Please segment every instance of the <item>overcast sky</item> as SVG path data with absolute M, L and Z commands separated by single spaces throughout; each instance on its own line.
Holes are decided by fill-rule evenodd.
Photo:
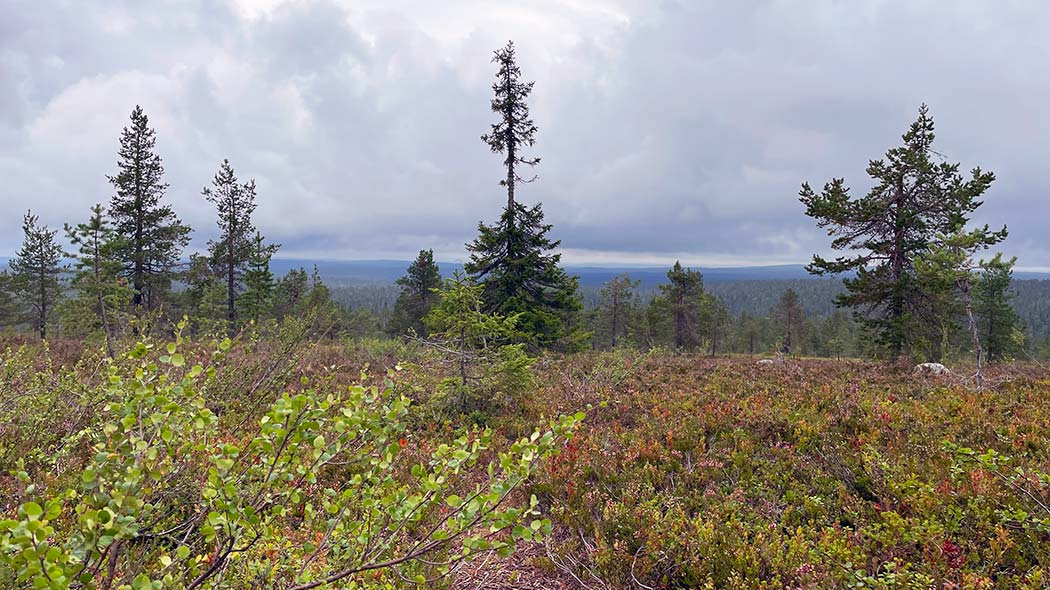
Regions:
M 896 144 L 922 102 L 928 102 L 938 127 L 937 149 L 967 169 L 977 164 L 998 174 L 980 220 L 1010 226 L 1004 249 L 1028 268 L 1050 267 L 1050 202 L 1046 169 L 1050 156 L 1050 2 L 837 1 L 505 0 L 449 1 L 221 0 L 119 1 L 0 0 L 0 255 L 10 255 L 19 245 L 21 214 L 29 207 L 52 227 L 84 219 L 93 202 L 107 203 L 112 193 L 104 175 L 115 172 L 117 138 L 135 104 L 141 104 L 156 128 L 173 207 L 195 229 L 194 248 L 215 234 L 213 211 L 199 193 L 227 156 L 242 179 L 255 178 L 258 185 L 257 227 L 284 246 L 281 256 L 335 259 L 409 258 L 421 248 L 433 248 L 441 260 L 461 260 L 480 220 L 494 221 L 502 205 L 500 160 L 478 139 L 494 118 L 487 107 L 494 70 L 490 52 L 513 38 L 525 78 L 537 82 L 530 106 L 539 130 L 539 179 L 518 192 L 525 202 L 541 202 L 568 261 L 728 265 L 803 262 L 828 243 L 797 202 L 798 185 L 844 175 L 857 194 L 868 188 L 865 164 Z

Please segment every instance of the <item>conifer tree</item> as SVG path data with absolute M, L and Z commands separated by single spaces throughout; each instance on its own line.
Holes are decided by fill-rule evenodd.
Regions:
M 397 299 L 391 316 L 390 331 L 395 334 L 404 334 L 413 333 L 424 338 L 428 334 L 424 319 L 441 296 L 436 290 L 441 288 L 442 282 L 439 268 L 434 261 L 432 250 L 421 250 L 415 261 L 408 267 L 406 275 L 396 282 L 402 289 Z
M 270 269 L 270 262 L 273 251 L 264 244 L 264 240 L 261 234 L 256 231 L 252 255 L 247 265 L 243 278 L 245 291 L 241 294 L 239 301 L 243 319 L 259 322 L 270 313 L 273 307 L 275 286 L 274 276 Z
M 309 282 L 310 278 L 304 268 L 292 269 L 288 271 L 286 275 L 277 282 L 274 299 L 274 310 L 276 318 L 281 319 L 289 315 L 303 312 L 310 290 Z
M 170 206 L 161 202 L 168 185 L 162 181 L 164 170 L 161 157 L 155 153 L 156 135 L 141 107 L 137 105 L 131 114 L 131 125 L 124 128 L 120 140 L 118 171 L 116 175 L 107 177 L 116 191 L 111 200 L 109 211 L 116 232 L 123 240 L 117 255 L 133 290 L 132 304 L 143 309 L 155 309 L 159 304 L 163 294 L 169 287 L 178 265 L 182 250 L 189 242 L 190 228 L 181 222 Z
M 230 330 L 235 327 L 237 319 L 237 297 L 243 286 L 242 281 L 244 273 L 254 257 L 272 255 L 277 246 L 265 246 L 257 239 L 258 233 L 252 223 L 251 216 L 255 209 L 256 187 L 253 179 L 240 185 L 229 160 L 224 160 L 214 178 L 211 187 L 205 187 L 202 191 L 203 196 L 217 207 L 220 234 L 217 239 L 209 241 L 209 249 L 213 266 L 222 279 L 225 291 L 226 315 Z
M 479 225 L 479 237 L 467 247 L 472 257 L 464 267 L 467 273 L 482 285 L 487 312 L 509 315 L 521 314 L 518 329 L 529 338 L 534 346 L 544 347 L 558 344 L 568 348 L 576 347 L 585 336 L 578 328 L 578 316 L 582 307 L 577 278 L 568 276 L 559 265 L 561 255 L 553 252 L 561 243 L 547 237 L 552 225 L 545 223 L 541 206 L 524 207 L 516 198 L 516 184 L 535 180 L 520 176 L 521 166 L 534 167 L 541 159 L 525 156 L 524 149 L 534 145 L 537 128 L 530 117 L 526 100 L 532 89 L 534 82 L 522 82 L 513 44 L 509 41 L 507 46 L 496 51 L 493 61 L 499 65 L 490 108 L 499 116 L 490 133 L 481 137 L 491 150 L 504 156 L 505 175 L 499 184 L 507 190 L 507 205 L 496 226 Z
M 63 256 L 62 248 L 56 241 L 57 230 L 51 230 L 45 225 L 38 225 L 38 216 L 32 215 L 31 211 L 25 214 L 23 224 L 24 242 L 9 264 L 12 274 L 12 282 L 16 296 L 24 305 L 32 310 L 30 321 L 42 340 L 46 339 L 48 326 L 55 310 L 57 301 L 61 294 L 60 275 L 63 270 L 61 263 Z
M 605 284 L 599 293 L 599 320 L 601 328 L 607 335 L 610 347 L 614 348 L 621 344 L 623 338 L 627 336 L 628 330 L 637 305 L 637 296 L 635 292 L 640 282 L 632 279 L 626 273 L 613 278 Z
M 15 299 L 12 277 L 6 269 L 0 272 L 0 328 L 3 328 L 15 325 L 19 322 L 18 304 Z
M 915 275 L 914 261 L 940 236 L 954 235 L 963 229 L 972 214 L 981 204 L 980 197 L 994 181 L 994 174 L 975 168 L 968 179 L 961 174 L 958 165 L 942 161 L 933 149 L 934 124 L 926 106 L 921 105 L 917 119 L 903 136 L 904 145 L 887 151 L 885 159 L 870 161 L 867 171 L 875 185 L 864 197 L 852 198 L 843 178 L 837 178 L 827 183 L 819 195 L 805 182 L 799 194 L 807 215 L 817 220 L 818 227 L 827 228 L 834 249 L 856 251 L 855 255 L 826 259 L 815 255 L 808 269 L 815 274 L 856 273 L 843 280 L 847 291 L 837 298 L 837 305 L 853 308 L 859 318 L 893 357 L 909 352 L 913 345 L 926 296 Z M 984 232 L 984 247 L 1005 239 L 1005 228 L 1000 232 Z
M 795 290 L 789 288 L 783 292 L 777 304 L 771 311 L 770 315 L 776 324 L 779 332 L 780 342 L 780 352 L 786 355 L 794 352 L 794 346 L 801 342 L 801 334 L 805 321 L 805 314 L 801 306 L 798 294 Z
M 710 356 L 714 357 L 719 350 L 723 349 L 728 338 L 728 334 L 731 324 L 729 313 L 725 302 L 710 293 L 704 293 L 702 300 L 702 319 L 701 323 L 708 339 Z
M 1006 360 L 1014 356 L 1021 348 L 1023 341 L 1023 334 L 1019 317 L 1012 304 L 1014 294 L 1011 289 L 1012 271 L 1017 258 L 1004 260 L 1001 254 L 997 254 L 989 261 L 981 261 L 980 272 L 976 280 L 974 290 L 974 310 L 981 341 L 984 347 L 988 361 L 993 362 Z
M 74 226 L 65 225 L 66 234 L 71 243 L 78 248 L 74 254 L 76 272 L 71 283 L 78 296 L 70 301 L 70 315 L 79 318 L 90 317 L 86 327 L 92 330 L 99 329 L 104 333 L 108 356 L 112 358 L 114 354 L 113 340 L 118 310 L 126 306 L 131 299 L 131 289 L 120 275 L 121 263 L 115 256 L 122 243 L 104 217 L 104 209 L 100 203 L 91 208 L 91 215 L 88 221 Z M 71 324 L 80 322 L 66 321 Z
M 699 271 L 683 268 L 678 260 L 667 273 L 668 283 L 659 286 L 665 304 L 670 315 L 673 338 L 673 345 L 676 350 L 694 350 L 700 345 L 700 324 L 704 292 L 702 275 Z
M 499 120 L 491 125 L 491 132 L 480 137 L 494 153 L 503 154 L 506 177 L 499 183 L 507 189 L 507 212 L 515 209 L 515 187 L 518 182 L 530 182 L 536 178 L 525 179 L 519 175 L 519 166 L 533 167 L 541 161 L 539 157 L 526 157 L 523 153 L 523 148 L 533 146 L 538 129 L 530 117 L 528 106 L 526 101 L 534 86 L 534 81 L 522 82 L 520 69 L 516 62 L 516 53 L 512 40 L 506 46 L 494 52 L 493 63 L 498 64 L 498 73 L 492 87 L 494 96 L 491 101 L 491 110 L 499 115 Z

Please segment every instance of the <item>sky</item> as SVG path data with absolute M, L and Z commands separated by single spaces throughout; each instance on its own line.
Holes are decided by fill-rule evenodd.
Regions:
M 136 103 L 150 116 L 170 187 L 165 198 L 195 231 L 192 248 L 201 249 L 217 232 L 213 207 L 200 194 L 226 157 L 242 179 L 254 178 L 258 188 L 257 228 L 282 246 L 281 257 L 321 259 L 408 259 L 428 247 L 442 260 L 461 261 L 480 221 L 493 222 L 503 206 L 500 159 L 479 138 L 494 120 L 488 104 L 495 71 L 491 51 L 513 39 L 525 79 L 536 81 L 530 107 L 538 128 L 536 180 L 517 192 L 524 203 L 541 202 L 568 264 L 753 265 L 807 262 L 813 252 L 827 253 L 828 239 L 804 213 L 796 195 L 803 180 L 817 185 L 843 176 L 856 194 L 868 190 L 867 163 L 897 144 L 923 101 L 938 124 L 936 150 L 967 170 L 977 165 L 998 175 L 975 221 L 1010 227 L 1003 249 L 1027 269 L 1050 269 L 1050 201 L 1045 170 L 1050 159 L 1050 2 L 939 1 L 473 0 L 432 2 L 421 0 L 0 0 L 0 257 L 13 253 L 21 242 L 21 214 L 29 208 L 51 227 L 87 219 L 91 204 L 109 202 L 119 134 Z

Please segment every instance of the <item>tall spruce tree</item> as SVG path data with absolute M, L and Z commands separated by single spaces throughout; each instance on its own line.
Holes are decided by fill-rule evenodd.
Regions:
M 700 345 L 700 325 L 704 299 L 703 277 L 699 271 L 683 268 L 678 260 L 667 273 L 668 283 L 659 285 L 663 301 L 670 315 L 673 338 L 673 345 L 676 350 L 694 350 Z
M 413 333 L 419 336 L 427 336 L 428 332 L 424 319 L 441 297 L 437 290 L 443 286 L 440 271 L 434 260 L 432 250 L 421 250 L 415 261 L 408 267 L 406 275 L 396 282 L 402 289 L 397 299 L 393 310 L 389 330 L 395 334 L 406 334 Z
M 818 195 L 806 182 L 799 193 L 808 214 L 834 238 L 831 248 L 859 253 L 828 260 L 816 254 L 808 268 L 814 274 L 856 273 L 843 281 L 847 290 L 836 299 L 837 305 L 853 308 L 858 318 L 893 357 L 910 352 L 928 298 L 915 274 L 914 262 L 940 236 L 955 235 L 966 225 L 970 216 L 981 204 L 979 198 L 993 182 L 994 174 L 975 168 L 968 179 L 961 174 L 959 165 L 944 162 L 933 149 L 934 124 L 926 106 L 921 105 L 917 119 L 903 136 L 904 145 L 888 150 L 885 159 L 870 161 L 867 171 L 875 185 L 864 197 L 852 198 L 842 178 L 832 179 Z M 985 232 L 986 246 L 1005 238 L 1005 229 L 1001 232 Z
M 1016 257 L 1005 261 L 1001 254 L 997 254 L 990 260 L 981 262 L 980 271 L 974 286 L 974 310 L 980 338 L 985 350 L 988 361 L 993 362 L 1008 360 L 1021 350 L 1023 342 L 1020 319 L 1012 304 L 1014 294 L 1011 288 L 1012 272 Z
M 137 105 L 131 114 L 131 124 L 123 129 L 118 152 L 117 175 L 107 177 L 116 191 L 111 200 L 109 211 L 116 233 L 123 238 L 121 247 L 117 254 L 133 290 L 132 302 L 136 307 L 155 310 L 175 274 L 183 248 L 189 243 L 190 228 L 181 222 L 169 205 L 160 203 L 168 186 L 162 179 L 164 170 L 160 156 L 155 153 L 156 135 L 141 107 Z
M 24 241 L 15 257 L 9 262 L 15 294 L 24 305 L 32 310 L 30 321 L 42 340 L 46 339 L 48 326 L 51 321 L 61 292 L 60 275 L 63 270 L 62 262 L 63 254 L 62 248 L 56 240 L 57 230 L 51 230 L 45 225 L 38 225 L 38 216 L 32 215 L 31 211 L 25 214 L 23 222 Z
M 253 180 L 240 184 L 228 159 L 223 161 L 212 182 L 212 187 L 205 187 L 201 192 L 206 199 L 216 205 L 218 216 L 219 238 L 209 241 L 209 250 L 213 267 L 220 275 L 225 288 L 226 316 L 230 329 L 235 327 L 237 319 L 237 297 L 243 286 L 242 281 L 244 273 L 254 257 L 272 255 L 277 246 L 266 246 L 255 239 L 258 234 L 250 218 L 255 209 L 256 188 Z
M 69 313 L 76 321 L 66 321 L 67 324 L 78 323 L 89 330 L 101 330 L 105 338 L 107 353 L 111 359 L 114 355 L 113 341 L 118 310 L 127 305 L 131 298 L 131 289 L 119 275 L 122 263 L 114 256 L 122 243 L 104 217 L 104 209 L 100 203 L 91 208 L 91 215 L 87 222 L 71 226 L 67 224 L 64 228 L 71 243 L 77 248 L 77 252 L 70 254 L 74 257 L 76 272 L 70 283 L 77 295 L 70 302 Z
M 479 237 L 467 247 L 472 256 L 464 267 L 467 273 L 482 285 L 486 312 L 507 315 L 520 314 L 518 328 L 535 347 L 562 346 L 568 348 L 578 347 L 585 336 L 578 328 L 578 316 L 582 308 L 577 278 L 568 276 L 560 266 L 560 254 L 553 252 L 561 243 L 547 237 L 552 225 L 544 223 L 541 205 L 526 207 L 516 200 L 516 184 L 535 180 L 520 176 L 521 166 L 533 167 L 540 162 L 539 158 L 525 156 L 524 149 L 534 145 L 537 128 L 530 117 L 526 100 L 532 89 L 534 82 L 522 82 L 513 44 L 509 41 L 506 46 L 496 51 L 493 60 L 498 66 L 491 108 L 499 117 L 489 133 L 481 137 L 491 150 L 504 156 L 505 174 L 499 184 L 506 188 L 507 204 L 497 224 L 491 227 L 479 222 Z

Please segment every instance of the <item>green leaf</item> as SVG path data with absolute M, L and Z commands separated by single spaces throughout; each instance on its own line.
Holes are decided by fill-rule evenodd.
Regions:
M 462 503 L 462 499 L 457 495 L 452 495 L 447 497 L 445 501 L 448 506 L 453 507 L 459 507 Z
M 43 513 L 42 507 L 38 504 L 34 502 L 28 502 L 22 506 L 22 510 L 30 520 L 35 520 L 39 518 Z
M 174 354 L 171 358 L 171 364 L 176 367 L 182 367 L 185 363 L 185 359 L 182 354 Z

